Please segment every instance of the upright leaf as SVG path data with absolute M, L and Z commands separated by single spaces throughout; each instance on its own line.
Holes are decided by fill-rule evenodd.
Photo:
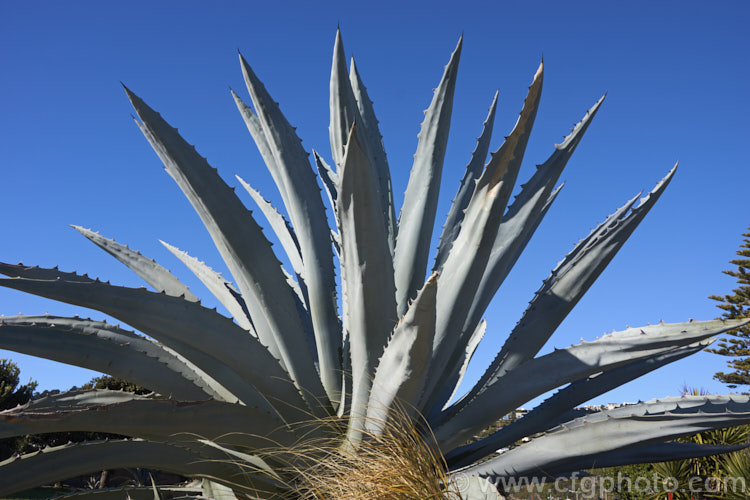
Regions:
M 381 197 L 381 202 L 385 212 L 389 246 L 393 254 L 397 230 L 397 226 L 390 171 L 387 160 L 385 149 L 372 102 L 363 83 L 353 57 L 351 60 L 349 76 L 354 96 L 356 100 L 373 162 L 378 174 L 379 190 Z
M 482 131 L 477 140 L 477 145 L 472 154 L 471 159 L 466 168 L 465 173 L 460 183 L 459 189 L 452 203 L 446 220 L 444 224 L 437 251 L 433 271 L 440 271 L 454 241 L 458 234 L 465 210 L 468 205 L 474 190 L 475 184 L 482 172 L 489 149 L 497 104 L 498 92 L 496 92 L 493 98 L 488 115 L 484 122 Z
M 406 415 L 413 415 L 427 376 L 435 330 L 435 313 L 437 286 L 437 273 L 433 273 L 415 299 L 410 305 L 406 315 L 398 323 L 378 363 L 368 404 L 366 425 L 369 435 L 379 435 L 393 417 L 391 412 L 400 412 Z
M 573 128 L 571 132 L 560 144 L 555 146 L 555 151 L 544 163 L 538 166 L 537 170 L 530 180 L 522 186 L 522 190 L 508 209 L 498 230 L 487 267 L 481 282 L 473 299 L 467 324 L 467 331 L 471 331 L 480 320 L 494 295 L 508 274 L 543 218 L 558 191 L 554 187 L 568 161 L 578 145 L 605 98 L 606 93 Z
M 457 236 L 450 248 L 441 273 L 442 286 L 438 295 L 438 312 L 431 379 L 432 386 L 428 388 L 423 409 L 428 415 L 448 402 L 439 397 L 445 393 L 442 389 L 443 383 L 456 377 L 471 334 L 477 328 L 470 315 L 472 302 L 484 274 L 502 217 L 514 187 L 539 104 L 542 86 L 542 66 L 540 66 L 530 87 L 517 123 L 500 148 L 493 153 L 485 169 L 476 182 Z
M 361 119 L 359 115 L 359 111 L 347 70 L 345 54 L 340 30 L 337 30 L 334 47 L 330 83 L 330 122 L 329 131 L 332 156 L 338 173 L 343 167 L 346 146 L 350 132 L 355 124 L 361 126 Z M 367 152 L 367 146 L 362 145 L 363 141 L 360 136 L 360 146 Z
M 259 117 L 253 112 L 252 108 L 243 102 L 240 96 L 230 89 L 236 105 L 258 149 L 265 164 L 284 200 L 289 196 L 286 190 L 286 183 L 283 171 L 281 171 L 263 127 Z
M 336 209 L 337 193 L 336 186 L 339 184 L 338 175 L 323 159 L 314 149 L 313 154 L 318 172 L 321 179 L 326 190 L 331 206 L 335 213 Z
M 398 231 L 394 253 L 394 269 L 396 278 L 397 308 L 399 316 L 405 314 L 409 302 L 421 287 L 425 276 L 432 232 L 435 220 L 440 183 L 450 124 L 456 79 L 462 44 L 461 38 L 446 67 L 440 83 L 435 92 L 420 129 L 418 146 L 398 222 Z
M 286 208 L 300 245 L 300 253 L 305 267 L 304 280 L 309 292 L 309 310 L 315 334 L 322 383 L 329 400 L 335 404 L 340 400 L 341 369 L 340 358 L 342 334 L 338 316 L 330 231 L 319 187 L 309 162 L 308 156 L 294 130 L 245 60 L 240 56 L 244 79 L 258 115 L 261 126 L 278 169 L 281 181 L 280 190 Z M 307 359 L 313 372 L 312 363 Z
M 439 396 L 438 401 L 446 401 L 445 406 L 451 401 L 458 391 L 466 373 L 469 364 L 479 344 L 483 338 L 486 331 L 487 325 L 486 320 L 482 320 L 470 337 L 459 366 L 458 370 L 442 384 L 442 392 Z M 444 408 L 435 408 L 433 409 L 442 411 Z M 434 412 L 429 415 L 434 415 Z
M 396 312 L 392 263 L 380 210 L 380 202 L 371 169 L 366 165 L 369 161 L 360 146 L 354 126 L 348 139 L 340 180 L 337 218 L 341 228 L 341 244 L 342 280 L 347 299 L 344 305 L 345 324 L 350 337 L 352 376 L 353 380 L 349 440 L 353 444 L 358 443 L 363 429 L 371 385 L 378 359 L 397 320 Z

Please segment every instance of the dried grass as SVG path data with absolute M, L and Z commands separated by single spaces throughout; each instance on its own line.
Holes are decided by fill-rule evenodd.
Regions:
M 362 443 L 355 449 L 341 441 L 342 429 L 346 422 L 335 418 L 306 424 L 325 428 L 333 438 L 327 439 L 303 440 L 297 445 L 290 448 L 269 449 L 259 454 L 266 461 L 275 463 L 274 469 L 284 478 L 290 494 L 285 498 L 308 500 L 328 500 L 349 499 L 353 500 L 460 499 L 460 495 L 453 488 L 446 473 L 447 468 L 442 455 L 439 451 L 429 427 L 423 419 L 415 419 L 405 411 L 392 409 L 381 434 L 366 433 Z

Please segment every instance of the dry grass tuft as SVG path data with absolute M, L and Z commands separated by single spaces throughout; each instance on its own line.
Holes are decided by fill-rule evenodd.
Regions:
M 266 451 L 260 454 L 264 460 L 282 465 L 274 468 L 285 478 L 289 493 L 288 498 L 308 500 L 368 499 L 389 500 L 424 499 L 460 499 L 460 495 L 453 489 L 446 473 L 446 464 L 434 441 L 432 434 L 425 422 L 416 421 L 404 411 L 392 411 L 381 435 L 368 434 L 356 451 L 343 443 L 340 438 L 304 440 L 294 447 Z M 342 420 L 314 422 L 319 426 L 330 428 L 332 434 L 341 435 Z

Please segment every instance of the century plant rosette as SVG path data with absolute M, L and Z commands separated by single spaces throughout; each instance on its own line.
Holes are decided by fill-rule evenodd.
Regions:
M 101 371 L 154 390 L 149 396 L 102 390 L 74 391 L 39 399 L 0 414 L 0 437 L 59 431 L 107 431 L 131 438 L 68 445 L 6 460 L 0 467 L 0 495 L 96 470 L 123 467 L 145 467 L 205 478 L 206 496 L 231 494 L 267 498 L 286 495 L 296 479 L 272 457 L 261 457 L 263 449 L 285 450 L 316 439 L 335 439 L 343 452 L 364 449 L 404 412 L 443 455 L 447 474 L 466 498 L 485 498 L 490 480 L 541 474 L 562 475 L 585 468 L 708 455 L 738 448 L 672 441 L 686 434 L 750 422 L 750 400 L 740 396 L 689 396 L 649 401 L 575 419 L 565 415 L 576 406 L 650 371 L 704 349 L 714 335 L 745 324 L 747 320 L 693 321 L 631 328 L 539 356 L 540 349 L 640 223 L 672 179 L 676 166 L 644 197 L 629 200 L 579 242 L 546 279 L 485 374 L 465 395 L 455 398 L 466 369 L 487 327 L 482 315 L 560 191 L 556 185 L 562 171 L 603 102 L 600 98 L 510 201 L 541 96 L 543 67 L 536 72 L 516 124 L 499 149 L 488 155 L 497 101 L 496 94 L 444 225 L 431 272 L 428 261 L 462 42 L 456 47 L 427 109 L 400 215 L 396 217 L 388 163 L 373 107 L 354 62 L 348 70 L 341 38 L 337 32 L 331 73 L 330 118 L 331 166 L 315 151 L 314 168 L 296 133 L 246 61 L 239 57 L 253 108 L 232 91 L 239 110 L 279 190 L 286 217 L 239 177 L 283 247 L 289 268 L 281 264 L 257 221 L 218 173 L 163 118 L 126 87 L 138 117 L 135 121 L 201 218 L 233 277 L 232 283 L 199 260 L 164 242 L 232 315 L 232 319 L 204 306 L 180 280 L 154 261 L 100 234 L 74 225 L 78 231 L 133 270 L 155 290 L 122 287 L 74 273 L 21 265 L 0 264 L 0 285 L 101 311 L 142 332 L 145 336 L 102 321 L 45 315 L 2 317 L 0 347 Z M 476 442 L 473 436 L 516 407 L 558 387 L 562 389 L 519 420 Z M 337 227 L 330 228 L 318 180 L 325 190 Z M 345 425 L 316 427 L 304 424 L 337 416 Z M 499 448 L 510 450 L 484 461 Z M 532 436 L 529 442 L 513 447 L 520 439 Z

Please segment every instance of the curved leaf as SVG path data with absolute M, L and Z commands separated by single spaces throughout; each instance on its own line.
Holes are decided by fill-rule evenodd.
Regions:
M 174 178 L 198 213 L 236 281 L 250 312 L 258 336 L 276 358 L 282 359 L 292 379 L 305 389 L 305 396 L 311 406 L 325 404 L 326 397 L 308 350 L 296 348 L 305 342 L 301 320 L 294 302 L 293 292 L 285 283 L 281 266 L 262 230 L 234 193 L 207 162 L 168 124 L 139 98 L 126 89 L 132 104 L 143 123 L 137 123 L 165 165 L 169 174 Z
M 184 264 L 206 287 L 219 301 L 228 311 L 236 322 L 243 328 L 249 331 L 255 336 L 257 336 L 245 303 L 241 296 L 231 283 L 223 278 L 220 273 L 216 272 L 203 262 L 181 250 L 163 241 L 159 240 L 162 245 L 164 246 Z
M 682 460 L 736 452 L 750 447 L 750 443 L 735 445 L 726 445 L 704 444 L 677 441 L 662 443 L 648 444 L 595 455 L 591 457 L 584 457 L 577 461 L 571 460 L 558 468 L 546 469 L 548 473 L 556 475 L 578 470 L 635 464 Z
M 263 129 L 263 126 L 259 118 L 248 105 L 244 103 L 240 97 L 230 87 L 230 91 L 250 133 L 260 153 L 263 160 L 277 187 L 282 194 L 282 197 L 285 201 L 287 195 L 285 187 L 283 174 L 280 170 L 270 144 Z
M 0 317 L 0 346 L 6 349 L 82 367 L 112 375 L 129 381 L 165 395 L 184 400 L 202 400 L 211 397 L 221 400 L 237 401 L 234 397 L 216 383 L 205 379 L 183 359 L 171 353 L 155 342 L 107 323 L 77 318 L 68 318 L 45 315 L 41 316 L 26 316 Z
M 454 243 L 440 275 L 436 309 L 437 313 L 431 367 L 427 386 L 419 408 L 427 415 L 434 406 L 442 407 L 445 401 L 438 401 L 438 397 L 443 393 L 444 384 L 455 376 L 460 368 L 459 359 L 465 351 L 468 338 L 464 339 L 455 333 L 462 331 L 470 303 L 465 297 L 470 297 L 480 281 L 485 268 L 495 233 L 502 217 L 502 212 L 510 194 L 510 187 L 500 178 L 493 184 L 485 184 L 481 190 L 476 191 L 469 204 L 460 232 Z
M 154 399 L 154 393 L 147 395 L 139 395 L 135 393 L 122 390 L 94 389 L 87 390 L 72 390 L 60 393 L 47 395 L 30 400 L 26 404 L 9 410 L 13 412 L 36 413 L 47 413 L 64 410 L 71 410 L 78 409 L 89 406 L 100 406 L 125 402 L 133 400 Z
M 275 209 L 268 200 L 264 199 L 260 193 L 254 189 L 245 181 L 240 176 L 236 175 L 237 179 L 250 195 L 263 213 L 280 242 L 291 263 L 294 272 L 300 276 L 304 276 L 304 268 L 299 249 L 299 244 L 296 236 L 291 226 L 284 216 Z
M 144 256 L 139 252 L 132 250 L 128 247 L 119 243 L 112 239 L 106 238 L 95 232 L 76 225 L 70 225 L 88 239 L 121 262 L 137 274 L 157 291 L 163 291 L 169 295 L 178 297 L 182 296 L 186 300 L 195 302 L 199 299 L 189 291 L 187 286 L 182 283 L 166 269 L 159 265 L 155 261 Z
M 460 361 L 460 366 L 457 372 L 445 381 L 443 385 L 443 390 L 438 399 L 440 401 L 446 401 L 446 406 L 453 398 L 459 389 L 469 364 L 479 344 L 483 338 L 486 331 L 487 325 L 486 320 L 482 320 L 472 334 L 467 345 L 462 358 Z M 446 408 L 438 408 L 441 411 Z
M 734 396 L 730 398 L 718 398 L 704 397 L 702 404 L 695 404 L 685 408 L 677 406 L 674 412 L 667 411 L 654 414 L 639 412 L 639 404 L 618 408 L 619 412 L 601 412 L 568 423 L 486 462 L 462 470 L 490 479 L 512 476 L 521 476 L 550 470 L 559 471 L 576 470 L 581 463 L 597 463 L 597 455 L 628 449 L 638 445 L 648 445 L 703 431 L 742 424 L 750 422 L 750 402 L 747 396 Z
M 446 459 L 452 469 L 469 465 L 474 462 L 522 439 L 555 426 L 559 422 L 570 420 L 565 412 L 571 411 L 578 405 L 651 371 L 700 351 L 713 341 L 707 340 L 695 344 L 670 350 L 661 355 L 628 363 L 574 382 L 559 391 L 519 419 L 482 439 L 456 449 L 447 454 Z
M 218 381 L 242 400 L 255 400 L 255 389 L 265 396 L 284 417 L 294 421 L 309 418 L 304 409 L 305 405 L 293 383 L 279 363 L 257 339 L 225 317 L 196 303 L 159 293 L 99 283 L 33 280 L 14 278 L 0 280 L 0 285 L 65 302 L 95 309 L 120 319 L 178 352 Z M 241 376 L 244 384 L 225 384 L 227 370 Z M 313 398 L 309 392 L 303 392 L 313 411 L 321 411 L 321 403 Z
M 637 360 L 661 355 L 674 348 L 691 344 L 746 323 L 750 320 L 714 320 L 708 321 L 652 325 L 629 329 L 604 336 L 592 342 L 584 342 L 528 361 L 502 377 L 466 405 L 461 412 L 446 420 L 434 430 L 441 449 L 449 450 L 468 440 L 473 434 L 485 428 L 501 416 L 539 395 L 567 383 Z
M 270 479 L 254 473 L 224 460 L 218 460 L 222 457 L 214 453 L 204 455 L 181 447 L 139 440 L 106 441 L 87 442 L 44 449 L 39 452 L 10 459 L 0 463 L 0 495 L 7 495 L 28 489 L 39 484 L 46 484 L 98 470 L 133 467 L 150 468 L 190 476 L 201 476 L 228 483 L 234 488 L 250 493 L 258 492 L 278 495 L 284 488 Z
M 337 190 L 337 186 L 339 182 L 338 175 L 323 159 L 314 149 L 313 154 L 317 170 L 325 188 L 332 208 L 335 214 L 336 208 L 336 204 L 338 195 Z
M 676 165 L 637 206 L 633 208 L 638 196 L 630 200 L 611 215 L 576 246 L 556 267 L 537 292 L 520 320 L 509 336 L 501 350 L 467 397 L 458 405 L 457 410 L 505 374 L 532 357 L 540 350 L 563 320 L 598 277 L 659 198 L 670 182 L 676 169 Z
M 82 407 L 74 410 L 47 412 L 26 412 L 22 409 L 0 412 L 0 437 L 4 438 L 39 433 L 76 431 L 107 432 L 167 443 L 194 442 L 198 439 L 208 439 L 224 446 L 239 446 L 254 449 L 291 445 L 297 438 L 279 419 L 264 411 L 243 405 L 213 401 L 188 402 L 160 399 L 135 399 L 113 404 Z

